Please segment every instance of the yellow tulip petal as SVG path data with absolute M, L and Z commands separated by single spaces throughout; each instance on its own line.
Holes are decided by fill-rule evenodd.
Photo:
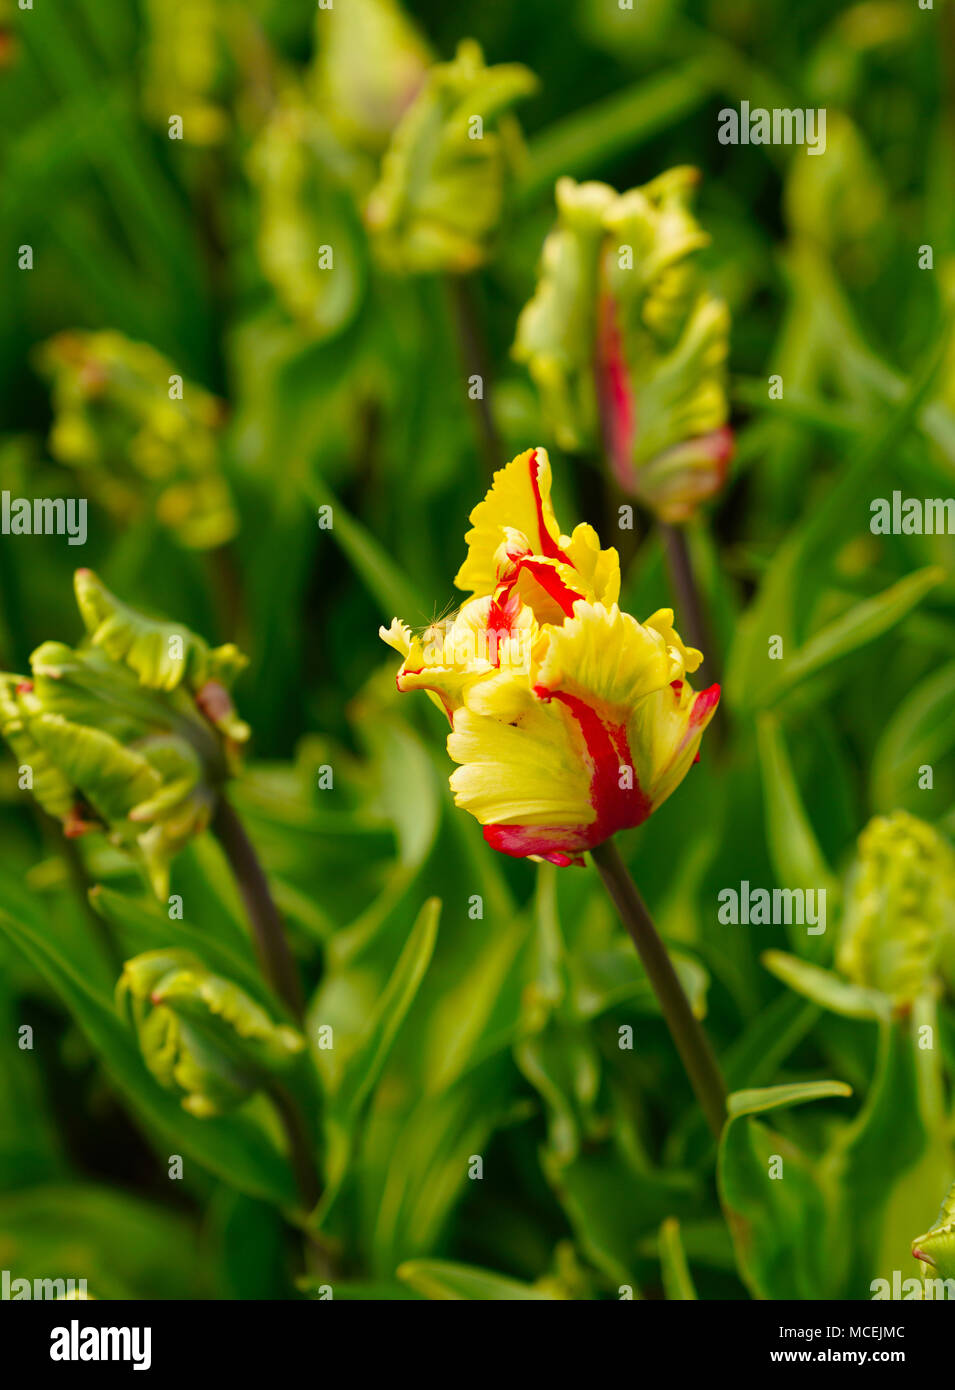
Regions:
M 546 646 L 532 673 L 534 685 L 539 693 L 551 695 L 559 691 L 585 700 L 608 717 L 626 721 L 634 705 L 645 696 L 666 686 L 671 678 L 671 660 L 664 636 L 655 628 L 640 625 L 631 615 L 624 613 L 615 605 L 608 609 L 604 605 L 581 602 L 575 606 L 574 616 L 558 628 L 548 629 Z
M 455 714 L 447 752 L 460 765 L 450 779 L 456 805 L 470 811 L 485 827 L 485 839 L 510 853 L 531 854 L 563 864 L 572 863 L 586 846 L 586 829 L 597 817 L 590 799 L 590 779 L 583 753 L 560 706 L 541 704 L 526 690 L 512 691 L 514 702 L 522 708 L 512 723 L 460 709 Z M 507 849 L 501 841 L 521 844 L 520 850 Z
M 546 449 L 536 448 L 521 453 L 503 469 L 495 473 L 491 489 L 470 514 L 471 529 L 464 537 L 470 551 L 454 582 L 456 587 L 478 594 L 488 594 L 497 584 L 495 557 L 503 539 L 503 529 L 507 527 L 523 534 L 533 554 L 563 560 L 567 559 L 560 547 L 560 532 L 551 501 L 551 471 Z
M 657 611 L 646 620 L 644 626 L 656 629 L 663 636 L 668 648 L 672 648 L 671 657 L 673 665 L 670 679 L 682 679 L 684 673 L 694 673 L 703 661 L 703 654 L 698 649 L 686 646 L 673 626 L 674 614 L 672 609 L 664 608 Z
M 587 592 L 586 596 L 607 606 L 614 604 L 619 598 L 621 578 L 618 551 L 612 547 L 606 550 L 601 549 L 598 535 L 594 528 L 586 524 L 580 524 L 574 529 L 566 552 L 575 570 L 580 577 Z
M 635 775 L 651 801 L 651 809 L 656 810 L 679 785 L 697 757 L 703 733 L 715 713 L 720 698 L 720 687 L 716 685 L 695 693 L 686 681 L 676 680 L 637 705 L 628 724 L 628 743 L 634 754 Z

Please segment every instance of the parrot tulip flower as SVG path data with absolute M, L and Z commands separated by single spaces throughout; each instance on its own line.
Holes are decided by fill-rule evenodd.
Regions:
M 710 239 L 694 217 L 690 206 L 700 177 L 695 169 L 680 166 L 622 195 L 606 184 L 561 178 L 556 185 L 557 224 L 545 240 L 537 289 L 519 318 L 513 352 L 526 365 L 539 391 L 543 413 L 562 448 L 577 452 L 602 450 L 623 492 L 639 499 L 662 523 L 684 523 L 724 487 L 733 450 L 725 380 L 730 324 L 726 304 L 708 292 L 697 258 Z
M 621 575 L 615 549 L 602 550 L 593 528 L 580 524 L 569 537 L 560 532 L 551 500 L 551 470 L 545 450 L 532 448 L 496 474 L 486 498 L 472 511 L 467 557 L 454 583 L 472 595 L 455 617 L 416 635 L 397 619 L 380 635 L 404 657 L 397 679 L 398 690 L 424 689 L 445 711 L 452 727 L 447 751 L 459 766 L 450 779 L 456 803 L 479 819 L 489 844 L 508 855 L 545 860 L 561 866 L 583 863 L 582 855 L 620 830 L 638 826 L 677 788 L 697 756 L 702 736 L 717 707 L 719 686 L 694 693 L 687 679 L 703 660 L 700 651 L 686 647 L 673 627 L 673 611 L 661 608 L 642 624 L 617 607 Z

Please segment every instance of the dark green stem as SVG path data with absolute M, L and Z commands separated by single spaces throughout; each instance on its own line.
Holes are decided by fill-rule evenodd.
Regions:
M 718 679 L 716 654 L 706 612 L 697 586 L 684 528 L 659 521 L 658 527 L 676 607 L 676 627 L 691 645 L 704 653 L 704 662 L 700 670 L 705 670 L 707 680 L 712 682 Z M 698 675 L 697 682 L 702 687 L 703 680 Z
M 301 1111 L 296 1101 L 287 1088 L 279 1082 L 273 1082 L 269 1089 L 269 1094 L 284 1129 L 289 1147 L 289 1158 L 306 1214 L 315 1207 L 322 1193 L 314 1158 L 314 1147 Z
M 270 985 L 290 1010 L 296 1021 L 301 1023 L 304 1015 L 304 1001 L 297 968 L 289 948 L 283 925 L 255 850 L 247 835 L 240 819 L 223 794 L 219 799 L 211 827 L 227 858 L 239 888 L 251 926 L 262 969 Z
M 288 946 L 283 925 L 258 857 L 239 817 L 225 797 L 221 794 L 211 827 L 227 858 L 239 888 L 250 922 L 257 951 L 266 979 L 300 1025 L 304 1018 L 304 1002 L 297 968 Z M 316 1166 L 314 1144 L 305 1118 L 297 1101 L 285 1085 L 275 1080 L 267 1089 L 286 1136 L 289 1159 L 306 1215 L 313 1210 L 321 1194 L 321 1186 Z M 307 1255 L 314 1242 L 308 1237 Z
M 463 367 L 468 378 L 479 377 L 481 382 L 481 396 L 472 402 L 475 408 L 479 441 L 486 468 L 489 475 L 504 465 L 502 445 L 493 416 L 490 399 L 491 380 L 489 355 L 481 320 L 475 300 L 472 278 L 464 275 L 448 275 L 447 281 Z
M 716 1058 L 701 1024 L 694 1014 L 661 938 L 613 840 L 609 839 L 591 851 L 591 856 L 626 929 L 633 941 L 697 1098 L 714 1135 L 720 1137 L 725 1119 L 726 1090 Z

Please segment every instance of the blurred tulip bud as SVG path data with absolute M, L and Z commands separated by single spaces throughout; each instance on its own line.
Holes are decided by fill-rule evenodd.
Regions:
M 682 522 L 723 487 L 734 442 L 727 423 L 726 366 L 730 324 L 726 304 L 708 294 L 694 256 L 709 240 L 689 209 L 698 177 L 695 169 L 674 168 L 643 187 L 621 195 L 605 184 L 557 181 L 558 223 L 544 243 L 537 291 L 519 318 L 513 355 L 527 363 L 558 443 L 569 451 L 603 450 L 623 491 L 640 499 L 664 522 Z
M 941 1278 L 955 1278 L 955 1185 L 953 1185 L 945 1197 L 935 1223 L 925 1234 L 916 1238 L 912 1245 L 912 1255 L 935 1269 Z
M 223 419 L 221 403 L 201 387 L 182 380 L 171 363 L 148 345 L 133 342 L 112 331 L 88 333 L 66 332 L 50 340 L 38 352 L 38 366 L 52 383 L 54 419 L 48 446 L 60 463 L 83 470 L 84 482 L 114 516 L 125 523 L 143 514 L 154 515 L 186 547 L 201 549 L 222 545 L 237 532 L 237 520 L 228 486 L 220 470 L 218 432 Z
M 249 172 L 259 191 L 259 229 L 257 245 L 262 269 L 286 308 L 317 339 L 327 337 L 345 327 L 355 314 L 364 288 L 366 250 L 355 190 L 369 184 L 372 173 L 364 170 L 362 157 L 353 155 L 343 146 L 327 121 L 292 88 L 286 89 L 250 153 Z
M 158 126 L 165 128 L 173 115 L 182 119 L 181 140 L 194 145 L 206 146 L 218 143 L 228 132 L 228 117 L 217 96 L 227 59 L 225 39 L 229 20 L 228 9 L 221 0 L 190 0 L 189 4 L 180 6 L 170 5 L 167 0 L 147 0 L 145 18 L 147 26 L 145 96 L 146 111 Z
M 817 245 L 837 261 L 841 271 L 858 280 L 864 275 L 871 276 L 877 268 L 884 237 L 889 201 L 887 186 L 855 123 L 835 110 L 829 116 L 825 159 L 806 159 L 793 162 L 786 186 L 785 205 L 787 222 L 795 239 Z
M 167 896 L 169 860 L 210 821 L 220 788 L 237 764 L 239 746 L 248 738 L 249 729 L 236 715 L 228 690 L 246 660 L 232 645 L 213 649 L 186 628 L 150 620 L 119 602 L 88 569 L 75 575 L 76 596 L 87 638 L 78 650 L 57 642 L 44 642 L 31 656 L 32 679 L 0 675 L 0 731 L 23 769 L 30 768 L 32 792 L 42 808 L 62 822 L 65 834 L 72 838 L 92 830 L 106 830 L 116 843 L 139 851 L 157 897 Z
M 304 1048 L 304 1038 L 290 1026 L 275 1023 L 258 1003 L 232 982 L 210 973 L 199 959 L 186 950 L 169 950 L 145 953 L 127 961 L 117 986 L 117 1002 L 134 1026 L 145 1063 L 162 1087 L 181 1093 L 183 1108 L 200 1118 L 218 1115 L 238 1106 L 273 1077 L 287 1071 Z
M 387 144 L 392 131 L 422 85 L 433 57 L 426 43 L 395 0 L 350 0 L 345 4 L 316 9 L 315 29 L 318 48 L 311 91 L 319 110 L 326 115 L 336 132 L 346 144 L 379 156 Z
M 460 42 L 454 61 L 432 66 L 420 91 L 400 122 L 382 161 L 381 179 L 367 200 L 365 214 L 381 263 L 397 273 L 470 272 L 485 261 L 501 218 L 508 180 L 520 148 L 519 130 L 508 110 L 516 101 L 536 91 L 537 80 L 526 67 L 514 63 L 486 68 L 480 47 L 471 40 Z
M 907 1008 L 918 995 L 933 987 L 941 956 L 955 929 L 955 853 L 931 826 L 902 810 L 874 818 L 859 837 L 857 858 L 850 876 L 837 959 L 838 969 L 855 984 L 879 990 L 892 999 L 897 1008 Z

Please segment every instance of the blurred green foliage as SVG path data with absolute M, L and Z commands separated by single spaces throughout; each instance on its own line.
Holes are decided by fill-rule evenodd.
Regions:
M 844 880 L 871 816 L 907 811 L 949 841 L 955 832 L 953 536 L 870 533 L 873 498 L 950 496 L 955 476 L 955 75 L 952 9 L 885 0 L 642 0 L 629 12 L 609 0 L 457 6 L 348 0 L 201 0 L 181 25 L 164 2 L 55 0 L 3 18 L 0 30 L 0 488 L 20 497 L 88 496 L 89 542 L 78 552 L 58 536 L 0 537 L 0 668 L 22 672 L 39 642 L 80 637 L 68 600 L 75 564 L 91 565 L 124 601 L 250 654 L 234 694 L 254 741 L 233 798 L 261 854 L 310 992 L 306 1027 L 322 1096 L 324 1196 L 315 1220 L 336 1263 L 336 1298 L 619 1298 L 868 1297 L 871 1279 L 917 1271 L 908 1251 L 951 1184 L 955 1050 L 951 935 L 938 936 L 930 985 L 902 1012 L 847 998 L 835 962 Z M 598 458 L 569 459 L 549 435 L 531 379 L 510 354 L 519 310 L 531 298 L 560 175 L 633 188 L 682 163 L 698 167 L 705 281 L 731 309 L 730 393 L 738 445 L 726 491 L 687 534 L 725 675 L 722 728 L 679 793 L 622 846 L 737 1094 L 716 1155 L 641 970 L 592 869 L 556 870 L 497 857 L 450 801 L 440 715 L 426 702 L 398 701 L 377 626 L 397 613 L 424 626 L 451 606 L 467 516 L 497 466 L 533 443 L 550 448 L 560 516 L 592 522 L 615 544 L 617 499 Z M 246 922 L 219 848 L 203 835 L 171 867 L 183 919 L 170 921 L 129 859 L 100 836 L 67 845 L 22 793 L 10 758 L 0 767 L 0 1265 L 19 1276 L 84 1275 L 100 1297 L 314 1296 L 324 1281 L 300 1277 L 293 1174 L 262 1096 L 216 1119 L 192 1116 L 150 1075 L 112 997 L 120 959 L 175 949 L 261 998 Z M 480 43 L 495 143 L 461 182 L 441 183 L 448 154 L 431 60 L 451 64 L 463 38 Z M 743 100 L 768 106 L 828 108 L 828 150 L 719 145 L 717 112 Z M 720 923 L 717 894 L 741 884 L 828 889 L 828 931 Z M 659 541 L 641 518 L 620 602 L 641 617 L 670 601 Z M 384 191 L 406 241 L 377 253 L 365 219 Z M 475 213 L 479 240 L 462 260 L 456 218 Z M 174 374 L 192 416 L 185 436 L 166 390 Z M 418 183 L 430 158 L 443 196 L 435 208 Z M 83 342 L 110 348 L 110 370 L 76 355 Z M 486 373 L 488 409 L 477 411 L 466 382 Z M 784 1181 L 766 1181 L 773 1155 L 785 1160 Z M 171 1154 L 184 1157 L 182 1181 L 167 1179 Z

